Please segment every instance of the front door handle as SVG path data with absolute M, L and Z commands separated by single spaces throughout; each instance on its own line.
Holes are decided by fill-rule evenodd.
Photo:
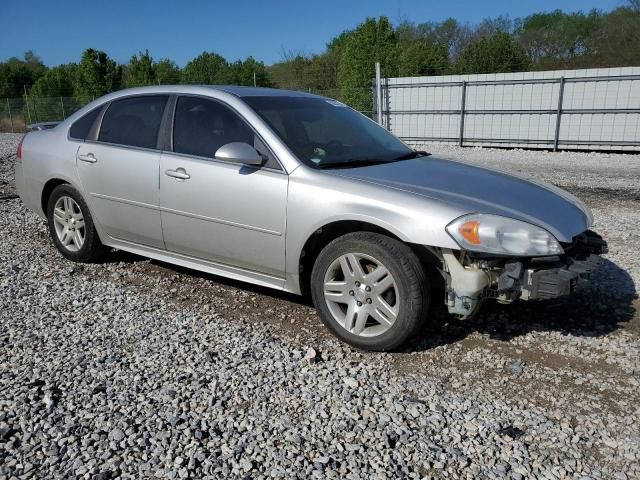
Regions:
M 93 153 L 89 153 L 85 154 L 78 154 L 78 159 L 81 161 L 89 163 L 96 163 L 97 159 Z
M 181 180 L 186 180 L 191 178 L 191 176 L 182 168 L 178 168 L 175 170 L 171 170 L 169 169 L 165 170 L 165 174 L 168 176 Z

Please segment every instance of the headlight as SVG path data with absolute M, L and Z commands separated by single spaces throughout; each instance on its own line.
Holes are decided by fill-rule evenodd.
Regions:
M 473 251 L 509 255 L 534 256 L 559 255 L 564 252 L 558 241 L 546 230 L 531 224 L 510 218 L 486 214 L 471 214 L 456 219 L 446 227 L 447 231 L 463 249 Z

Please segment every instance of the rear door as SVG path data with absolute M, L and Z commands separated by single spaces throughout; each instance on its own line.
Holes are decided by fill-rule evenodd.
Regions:
M 102 118 L 96 141 L 88 141 L 81 144 L 77 152 L 77 165 L 80 178 L 93 214 L 105 233 L 115 238 L 158 248 L 164 248 L 159 207 L 159 170 L 160 154 L 157 147 L 158 135 L 168 99 L 168 95 L 144 95 L 112 100 Z
M 288 177 L 272 154 L 248 124 L 233 109 L 218 101 L 201 97 L 181 96 L 177 100 L 173 126 L 173 152 L 164 152 L 161 159 L 160 200 L 164 238 L 167 249 L 176 252 L 226 265 L 282 277 L 284 273 L 285 246 L 284 241 Z M 264 167 L 256 168 L 215 159 L 214 155 L 218 148 L 230 142 L 247 142 L 268 158 Z

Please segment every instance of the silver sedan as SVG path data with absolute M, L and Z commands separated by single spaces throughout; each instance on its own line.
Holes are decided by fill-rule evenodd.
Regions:
M 16 184 L 23 203 L 47 220 L 53 242 L 65 258 L 82 263 L 95 260 L 110 247 L 206 272 L 298 294 L 310 294 L 325 324 L 339 337 L 358 348 L 378 350 L 398 349 L 429 316 L 429 303 L 444 302 L 450 313 L 463 319 L 474 314 L 486 298 L 509 304 L 518 299 L 546 299 L 568 294 L 585 285 L 600 253 L 606 252 L 606 243 L 591 229 L 592 215 L 578 199 L 559 189 L 499 172 L 438 158 L 411 149 L 379 125 L 337 101 L 319 96 L 280 90 L 236 87 L 166 86 L 124 90 L 102 97 L 52 128 L 27 133 L 17 151 Z

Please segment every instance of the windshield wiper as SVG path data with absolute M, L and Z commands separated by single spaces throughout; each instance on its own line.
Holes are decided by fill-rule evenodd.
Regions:
M 431 155 L 431 154 L 425 151 L 420 150 L 418 151 L 412 151 L 402 155 L 398 157 L 395 157 L 394 160 L 400 160 L 411 159 L 421 157 L 425 157 Z
M 322 162 L 316 167 L 321 169 L 328 168 L 350 168 L 364 166 L 368 166 L 380 164 L 393 162 L 395 160 L 379 159 L 364 159 L 362 160 L 350 160 L 346 161 L 326 162 Z

